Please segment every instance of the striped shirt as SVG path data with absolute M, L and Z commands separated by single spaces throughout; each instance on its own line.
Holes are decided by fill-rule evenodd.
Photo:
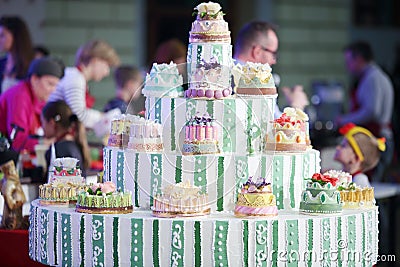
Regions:
M 100 111 L 92 109 L 86 108 L 86 81 L 82 73 L 75 67 L 69 67 L 65 69 L 65 74 L 59 83 L 56 89 L 49 98 L 49 102 L 53 101 L 64 100 L 71 109 L 73 113 L 77 115 L 78 119 L 84 124 L 86 128 L 92 128 L 96 123 L 100 121 L 103 115 Z

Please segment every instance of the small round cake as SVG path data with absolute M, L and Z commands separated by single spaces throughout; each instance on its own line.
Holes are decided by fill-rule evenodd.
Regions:
M 189 43 L 204 43 L 209 42 L 222 43 L 226 43 L 231 44 L 231 39 L 228 24 L 223 18 L 224 13 L 222 12 L 221 7 L 218 3 L 209 2 L 207 3 L 201 3 L 193 9 L 195 10 L 193 14 L 197 14 L 196 20 L 192 24 L 191 30 L 189 33 Z
M 150 74 L 146 74 L 145 85 L 142 91 L 143 95 L 147 97 L 178 97 L 183 95 L 183 77 L 179 73 L 177 65 L 171 61 L 169 64 L 160 64 L 154 63 L 150 72 Z
M 202 116 L 197 115 L 193 117 L 186 123 L 185 130 L 185 138 L 184 143 L 182 147 L 182 154 L 186 155 L 190 155 L 211 154 L 219 153 L 218 140 L 218 133 L 219 129 L 214 120 L 207 113 Z
M 238 86 L 236 90 L 238 95 L 273 95 L 277 94 L 274 80 L 271 72 L 272 70 L 269 64 L 265 64 L 249 62 L 245 62 L 247 64 L 243 65 L 238 64 L 236 67 L 241 73 Z
M 108 146 L 111 147 L 115 147 L 122 148 L 127 147 L 128 142 L 129 138 L 129 132 L 130 126 L 134 116 L 129 114 L 127 115 L 123 114 L 111 120 L 111 127 L 110 134 L 108 140 Z
M 199 216 L 206 215 L 210 213 L 210 207 L 208 201 L 208 196 L 206 193 L 202 193 L 200 188 L 195 186 L 191 185 L 189 181 L 185 181 L 174 185 L 170 185 L 163 190 L 162 194 L 155 195 L 153 201 L 153 215 L 157 217 L 164 217 L 168 218 L 175 217 L 186 217 Z
M 158 123 L 151 120 L 147 120 L 141 117 L 135 116 L 135 118 L 132 122 L 130 126 L 129 140 L 127 148 L 133 150 L 137 152 L 160 152 L 163 150 L 162 129 L 162 124 Z
M 366 187 L 362 188 L 356 185 L 352 180 L 352 175 L 346 172 L 338 170 L 329 170 L 323 174 L 338 178 L 339 182 L 337 188 L 340 193 L 341 200 L 343 205 L 343 209 L 353 209 L 370 208 L 375 207 L 374 188 L 372 187 Z
M 268 151 L 305 151 L 309 145 L 308 138 L 308 115 L 301 110 L 296 108 L 285 108 L 283 114 L 278 118 L 273 121 L 271 130 L 268 131 L 266 135 L 266 142 L 265 149 Z
M 332 177 L 318 173 L 315 173 L 312 177 L 310 182 L 307 183 L 306 188 L 302 193 L 302 198 L 300 204 L 300 213 L 315 215 L 325 215 L 341 213 L 342 211 L 342 206 L 340 194 L 336 186 L 337 181 L 338 183 L 338 178 Z
M 279 213 L 276 205 L 276 199 L 272 192 L 271 188 L 271 184 L 261 177 L 254 181 L 252 177 L 249 177 L 248 181 L 242 185 L 241 191 L 242 192 L 238 193 L 237 201 L 234 212 L 236 217 L 257 216 L 275 216 Z
M 52 164 L 53 166 L 50 176 L 49 183 L 44 184 L 39 186 L 39 204 L 44 205 L 67 206 L 76 204 L 77 199 L 77 195 L 82 191 L 88 189 L 85 183 L 85 179 L 81 175 L 81 171 L 77 159 L 73 158 L 65 157 L 67 158 L 58 158 L 54 160 Z
M 78 196 L 76 206 L 76 212 L 98 214 L 121 214 L 130 213 L 133 211 L 132 196 L 131 192 L 117 192 L 115 184 L 112 182 L 104 182 L 106 183 L 95 184 L 91 186 L 85 192 L 81 192 Z

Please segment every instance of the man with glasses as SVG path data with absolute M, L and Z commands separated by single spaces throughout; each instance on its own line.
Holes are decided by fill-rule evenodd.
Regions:
M 253 21 L 243 26 L 239 32 L 234 47 L 234 57 L 237 63 L 241 63 L 250 62 L 266 64 L 267 63 L 271 66 L 277 63 L 277 54 L 279 41 L 276 32 L 276 27 L 272 24 L 262 21 Z M 302 86 L 297 85 L 292 88 L 286 87 L 281 88 L 286 98 L 288 104 L 293 107 L 303 109 L 308 104 L 308 100 Z M 277 88 L 279 85 L 280 79 L 278 75 L 274 73 L 274 78 Z M 276 105 L 275 112 L 275 117 L 279 117 L 282 113 Z

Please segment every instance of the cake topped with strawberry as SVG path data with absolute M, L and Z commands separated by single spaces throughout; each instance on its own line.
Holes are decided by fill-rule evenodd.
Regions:
M 271 130 L 267 132 L 266 137 L 266 145 L 265 147 L 267 151 L 305 151 L 310 144 L 309 138 L 308 115 L 301 110 L 296 108 L 285 108 L 281 116 L 273 121 Z

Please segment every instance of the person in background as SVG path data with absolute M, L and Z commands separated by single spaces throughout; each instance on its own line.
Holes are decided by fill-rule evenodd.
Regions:
M 385 138 L 381 138 L 377 139 L 371 132 L 364 128 L 350 123 L 342 127 L 341 127 L 339 131 L 344 137 L 340 145 L 336 147 L 336 152 L 334 156 L 334 159 L 342 164 L 344 171 L 348 172 L 352 175 L 354 183 L 361 187 L 370 187 L 369 179 L 365 172 L 375 167 L 378 163 L 382 152 L 386 150 L 385 142 Z
M 98 110 L 92 109 L 95 100 L 89 93 L 87 83 L 90 81 L 100 81 L 110 74 L 110 67 L 117 66 L 120 61 L 118 56 L 114 49 L 106 42 L 102 40 L 92 40 L 81 46 L 76 53 L 75 67 L 67 67 L 65 71 L 65 75 L 58 85 L 54 93 L 50 96 L 49 101 L 53 102 L 59 100 L 64 100 L 71 109 L 73 113 L 77 115 L 78 119 L 83 123 L 85 127 L 93 129 L 96 124 L 104 118 L 104 114 Z
M 50 50 L 46 47 L 42 45 L 36 45 L 34 48 L 34 56 L 36 59 L 39 58 L 43 57 L 50 56 Z
M 154 58 L 154 63 L 162 64 L 163 63 L 169 63 L 172 61 L 177 64 L 186 63 L 186 57 L 187 49 L 183 42 L 176 38 L 172 38 L 165 41 L 159 44 L 156 51 Z
M 79 161 L 83 176 L 86 177 L 86 171 L 90 166 L 90 162 L 91 160 L 89 147 L 86 136 L 86 131 L 84 126 L 72 112 L 68 105 L 63 101 L 58 101 L 54 102 L 48 102 L 43 108 L 41 116 L 41 121 L 45 138 L 51 139 L 55 139 L 54 144 L 55 158 L 70 157 L 78 159 Z M 52 148 L 50 147 L 45 156 L 47 164 L 47 166 L 51 166 L 51 154 Z
M 0 93 L 3 92 L 20 81 L 26 78 L 29 66 L 34 57 L 34 53 L 30 34 L 26 23 L 19 16 L 2 16 L 0 19 L 0 52 L 5 52 L 5 56 L 0 59 Z
M 187 75 L 186 70 L 186 61 L 187 47 L 183 42 L 176 38 L 171 38 L 159 44 L 158 46 L 152 63 L 163 64 L 161 63 L 169 64 L 171 61 L 177 65 L 179 73 L 183 76 L 184 80 Z
M 375 136 L 381 136 L 386 138 L 387 149 L 382 155 L 377 168 L 373 170 L 371 180 L 377 182 L 382 181 L 385 170 L 391 163 L 393 155 L 394 145 L 392 128 L 391 123 L 393 108 L 393 101 L 394 95 L 393 86 L 389 78 L 373 60 L 373 55 L 371 47 L 367 42 L 361 41 L 355 41 L 344 48 L 344 56 L 347 69 L 356 81 L 354 88 L 352 88 L 350 97 L 351 103 L 349 113 L 339 116 L 336 120 L 337 125 L 341 126 L 351 122 L 367 129 Z
M 50 58 L 35 59 L 31 64 L 28 73 L 28 78 L 20 82 L 5 92 L 0 97 L 0 132 L 9 139 L 14 128 L 22 129 L 14 139 L 11 147 L 18 152 L 25 148 L 30 152 L 34 152 L 34 146 L 38 143 L 37 139 L 30 138 L 30 135 L 42 135 L 40 119 L 40 115 L 43 108 L 50 95 L 55 89 L 59 81 L 64 76 L 64 66 L 57 60 Z
M 239 32 L 234 45 L 234 58 L 237 63 L 244 64 L 248 62 L 267 64 L 271 66 L 277 63 L 277 57 L 279 42 L 276 30 L 276 26 L 270 23 L 262 21 L 253 21 L 244 25 Z M 281 89 L 284 94 L 289 105 L 295 108 L 304 109 L 309 103 L 302 86 L 297 85 L 292 88 L 286 87 L 282 87 Z M 278 75 L 274 74 L 274 78 L 277 88 L 279 85 L 280 79 Z M 275 111 L 275 117 L 279 117 L 281 113 L 277 105 Z M 235 81 L 238 80 L 236 77 Z
M 104 108 L 104 112 L 107 112 L 118 107 L 122 113 L 133 114 L 137 114 L 144 110 L 144 104 L 145 100 L 143 95 L 141 93 L 141 87 L 143 83 L 143 77 L 141 71 L 137 68 L 133 66 L 125 65 L 117 68 L 114 73 L 114 79 L 116 86 L 116 96 L 106 104 Z

